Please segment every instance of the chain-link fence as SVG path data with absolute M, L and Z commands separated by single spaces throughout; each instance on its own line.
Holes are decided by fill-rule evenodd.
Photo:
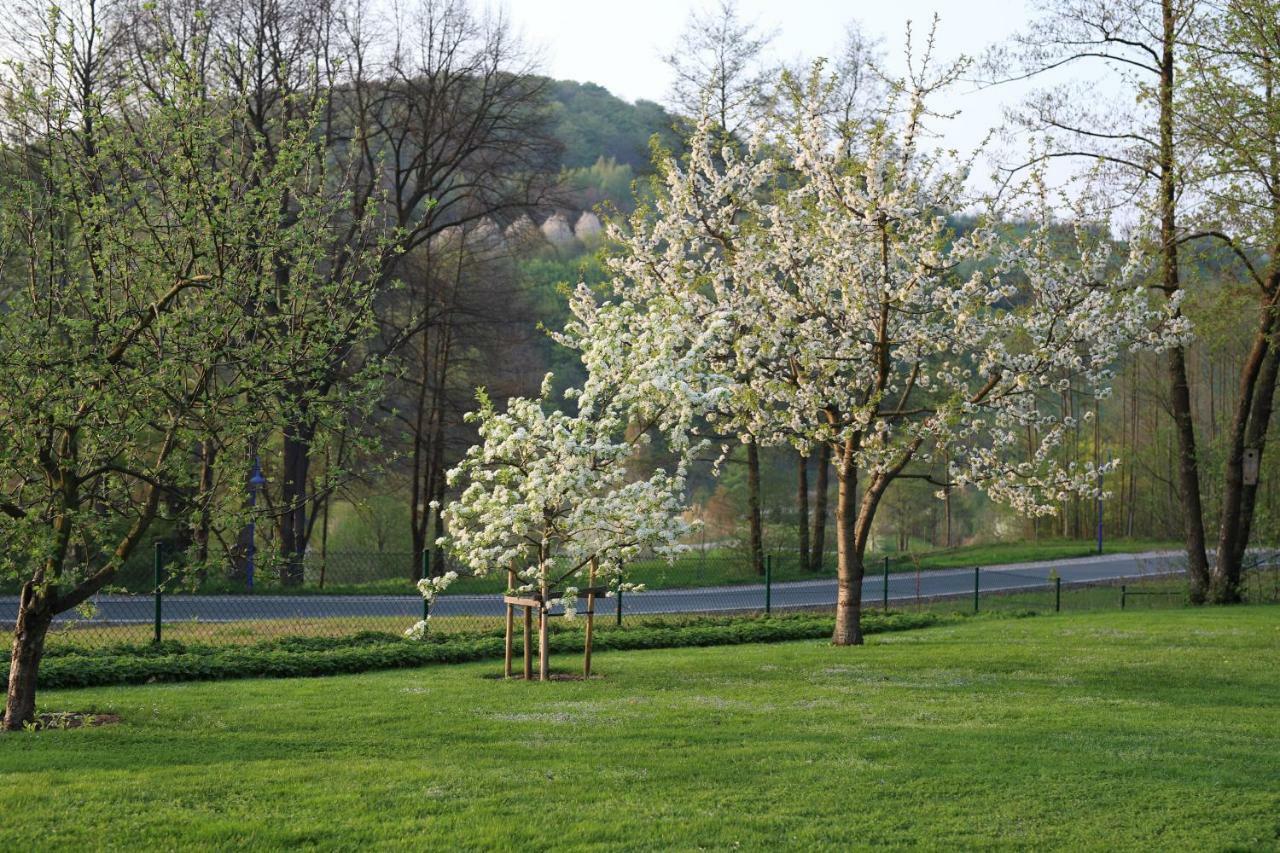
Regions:
M 175 574 L 163 551 L 158 551 L 150 587 L 139 589 L 138 581 L 100 593 L 81 610 L 61 615 L 55 624 L 51 644 L 101 647 L 142 644 L 159 639 L 212 644 L 243 644 L 293 636 L 340 636 L 364 632 L 401 633 L 429 614 L 413 583 L 425 567 L 407 553 L 338 553 L 308 560 L 302 582 L 291 587 L 273 574 L 258 574 L 251 585 L 243 575 L 213 578 Z M 1184 606 L 1188 603 L 1185 577 L 1177 558 L 1113 555 L 1103 558 L 1004 567 L 913 570 L 885 561 L 864 577 L 863 600 L 865 610 L 1051 612 Z M 793 612 L 834 612 L 836 596 L 832 556 L 825 571 L 815 572 L 779 555 L 766 558 L 762 577 L 745 555 L 691 555 L 673 566 L 657 560 L 632 566 L 631 578 L 649 584 L 649 589 L 615 595 L 595 601 L 596 624 L 603 630 L 627 625 L 692 621 L 709 616 L 755 616 Z M 429 631 L 438 634 L 500 631 L 504 618 L 505 572 L 481 578 L 463 577 L 430 605 Z M 1243 585 L 1247 601 L 1280 601 L 1280 560 L 1252 560 Z M 0 628 L 11 625 L 17 609 L 17 597 L 0 595 Z

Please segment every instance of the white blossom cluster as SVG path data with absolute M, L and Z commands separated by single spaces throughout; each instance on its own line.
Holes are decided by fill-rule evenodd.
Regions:
M 603 303 L 583 285 L 572 300 L 573 320 L 559 340 L 580 350 L 589 377 L 580 395 L 581 412 L 600 417 L 640 416 L 663 427 L 679 447 L 704 418 L 714 429 L 805 450 L 821 441 L 834 444 L 838 460 L 885 482 L 909 464 L 948 454 L 951 483 L 981 485 L 993 497 L 1026 514 L 1046 514 L 1068 493 L 1095 493 L 1098 474 L 1116 463 L 1061 465 L 1054 451 L 1074 423 L 1059 403 L 1064 389 L 1103 398 L 1117 360 L 1126 350 L 1164 348 L 1188 333 L 1174 300 L 1148 299 L 1142 258 L 1119 251 L 1101 222 L 1054 228 L 1041 192 L 1022 238 L 1002 234 L 993 220 L 979 217 L 959 228 L 947 216 L 972 207 L 965 188 L 969 168 L 940 152 L 920 150 L 914 121 L 884 121 L 864 129 L 856 147 L 833 144 L 815 99 L 741 152 L 724 146 L 709 120 L 692 137 L 687 161 L 665 160 L 656 199 L 608 234 L 622 249 L 611 259 L 612 293 Z M 904 112 L 918 119 L 925 107 L 915 99 Z
M 423 578 L 418 581 L 416 586 L 420 593 L 428 604 L 432 603 L 438 594 L 442 592 L 458 578 L 458 572 L 450 571 L 438 577 Z
M 477 576 L 515 566 L 517 583 L 512 593 L 554 592 L 569 616 L 573 616 L 580 580 L 587 578 L 591 561 L 596 561 L 596 583 L 626 590 L 633 587 L 623 583 L 626 564 L 644 551 L 671 558 L 685 549 L 681 542 L 693 528 L 684 518 L 685 463 L 677 463 L 671 471 L 659 468 L 642 480 L 630 474 L 639 448 L 649 440 L 643 432 L 633 441 L 624 440 L 627 422 L 609 413 L 569 415 L 549 408 L 550 375 L 539 399 L 513 398 L 502 413 L 482 394 L 479 409 L 469 417 L 478 424 L 480 440 L 448 475 L 449 485 L 462 488 L 459 497 L 442 510 L 449 535 L 439 541 Z M 431 595 L 443 587 L 432 585 Z
M 458 577 L 458 573 L 454 571 L 449 571 L 442 575 L 437 577 L 422 578 L 417 582 L 416 587 L 428 605 L 428 610 L 425 619 L 420 620 L 404 632 L 406 637 L 413 640 L 422 640 L 426 638 L 431 616 L 429 606 L 441 592 L 448 588 Z

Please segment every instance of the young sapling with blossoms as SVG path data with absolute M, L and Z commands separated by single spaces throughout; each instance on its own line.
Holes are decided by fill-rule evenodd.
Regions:
M 670 471 L 660 467 L 641 480 L 630 473 L 639 448 L 650 440 L 644 430 L 627 440 L 627 421 L 612 412 L 572 415 L 550 407 L 551 377 L 548 373 L 539 399 L 513 398 L 500 413 L 482 390 L 478 410 L 467 417 L 478 426 L 479 440 L 448 475 L 450 487 L 462 486 L 459 496 L 442 510 L 449 534 L 439 542 L 477 577 L 495 570 L 508 571 L 513 583 L 508 595 L 539 603 L 539 675 L 548 678 L 547 619 L 549 609 L 562 604 L 569 619 L 575 614 L 581 579 L 615 589 L 624 589 L 627 562 L 646 552 L 670 559 L 687 548 L 681 543 L 694 526 L 683 517 L 686 465 L 683 455 Z M 435 595 L 453 579 L 448 575 L 424 583 L 424 595 Z

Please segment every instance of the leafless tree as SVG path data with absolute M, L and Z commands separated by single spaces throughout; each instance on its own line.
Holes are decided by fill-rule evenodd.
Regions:
M 316 472 L 311 462 L 350 424 L 323 423 L 307 416 L 306 400 L 328 395 L 372 361 L 386 363 L 391 372 L 399 349 L 430 331 L 450 312 L 435 299 L 409 305 L 390 285 L 404 274 L 408 260 L 436 257 L 423 248 L 448 229 L 472 229 L 485 220 L 506 221 L 539 205 L 552 185 L 559 150 L 549 131 L 543 79 L 504 15 L 478 13 L 464 0 L 427 0 L 385 11 L 358 3 L 348 6 L 310 0 L 214 0 L 198 19 L 208 28 L 205 36 L 231 58 L 208 73 L 229 77 L 248 93 L 241 105 L 247 141 L 268 158 L 274 155 L 273 120 L 283 110 L 285 122 L 303 113 L 313 116 L 324 138 L 324 156 L 341 162 L 349 179 L 352 230 L 336 239 L 328 251 L 328 265 L 339 272 L 352 254 L 356 223 L 373 219 L 382 226 L 376 244 L 382 255 L 381 274 L 396 327 L 385 328 L 377 341 L 352 341 L 346 357 L 319 374 L 297 378 L 290 391 L 301 402 L 299 418 L 281 432 L 279 459 L 267 468 L 286 583 L 302 582 L 302 561 L 315 524 L 315 509 L 345 472 L 335 465 Z M 144 54 L 157 39 L 186 44 L 188 12 L 198 0 L 169 0 L 135 7 L 137 50 Z M 281 216 L 290 216 L 289 199 L 281 199 Z M 283 266 L 277 273 L 285 286 L 291 271 Z M 448 277 L 434 271 L 427 278 L 437 280 Z
M 769 105 L 778 71 L 766 57 L 777 30 L 762 29 L 757 23 L 742 19 L 736 0 L 719 0 L 708 8 L 691 12 L 675 48 L 663 57 L 676 76 L 669 99 L 672 106 L 686 117 L 697 117 L 705 112 L 716 120 L 725 134 L 731 136 L 750 127 Z
M 1065 69 L 1083 71 L 1089 68 L 1105 72 L 1110 86 L 1121 88 L 1122 96 L 1108 98 L 1095 81 L 1066 83 L 1037 93 L 1019 116 L 1022 123 L 1045 133 L 1051 147 L 1040 157 L 1102 163 L 1114 178 L 1115 196 L 1132 201 L 1147 198 L 1160 226 L 1154 249 L 1159 258 L 1159 274 L 1154 286 L 1171 299 L 1181 292 L 1179 253 L 1185 233 L 1180 224 L 1180 198 L 1184 190 L 1184 167 L 1188 160 L 1177 110 L 1177 76 L 1187 33 L 1196 14 L 1197 0 L 1054 0 L 1009 49 L 992 55 L 994 76 L 1007 80 L 1035 78 Z M 1202 601 L 1208 588 L 1209 576 L 1199 462 L 1185 347 L 1177 346 L 1168 351 L 1167 364 L 1171 411 L 1178 439 L 1178 478 L 1183 509 L 1184 535 L 1192 597 Z

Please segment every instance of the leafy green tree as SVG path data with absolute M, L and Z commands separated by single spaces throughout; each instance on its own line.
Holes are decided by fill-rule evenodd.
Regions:
M 1280 92 L 1280 3 L 1275 0 L 1230 0 L 1206 4 L 1191 34 L 1181 105 L 1188 137 L 1200 154 L 1191 169 L 1198 202 L 1192 215 L 1196 229 L 1181 239 L 1204 241 L 1229 250 L 1237 262 L 1233 271 L 1254 293 L 1257 309 L 1256 322 L 1240 367 L 1238 396 L 1225 436 L 1218 546 L 1209 583 L 1208 599 L 1224 604 L 1240 601 L 1244 557 L 1250 538 L 1258 493 L 1257 467 L 1266 448 L 1280 364 L 1276 335 L 1280 332 Z M 1246 455 L 1254 457 L 1253 472 L 1246 472 Z
M 67 18 L 54 9 L 32 29 L 27 59 L 9 64 L 0 97 L 5 143 L 0 152 L 0 257 L 4 299 L 0 330 L 0 575 L 21 583 L 3 728 L 16 730 L 33 721 L 38 671 L 48 630 L 58 614 L 91 602 L 111 581 L 160 516 L 178 506 L 187 518 L 206 517 L 216 539 L 232 547 L 249 514 L 244 504 L 244 475 L 263 438 L 295 414 L 284 386 L 325 367 L 370 330 L 374 255 L 353 255 L 341 273 L 326 266 L 320 236 L 337 227 L 347 204 L 319 157 L 310 123 L 280 118 L 277 147 L 269 161 L 237 132 L 233 104 L 241 92 L 214 87 L 180 56 L 147 57 L 152 66 L 145 88 L 130 58 L 102 53 L 104 24 L 88 3 L 88 18 Z M 337 418 L 367 402 L 376 383 L 356 381 L 350 394 L 306 400 L 316 418 Z M 188 451 L 205 443 L 218 449 L 208 470 L 193 470 Z M 285 289 L 273 273 L 283 261 L 293 270 Z M 288 217 L 278 215 L 282 198 L 290 199 Z

